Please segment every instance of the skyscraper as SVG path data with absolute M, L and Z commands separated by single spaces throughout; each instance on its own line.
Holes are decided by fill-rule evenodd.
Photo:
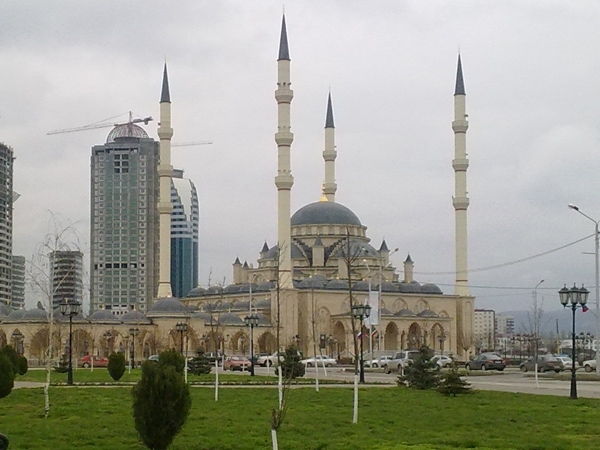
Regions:
M 12 237 L 13 215 L 13 149 L 5 144 L 0 143 L 0 302 L 9 305 L 11 301 L 12 279 Z
M 58 307 L 60 303 L 66 300 L 75 301 L 82 303 L 83 299 L 83 253 L 79 251 L 60 250 L 51 252 L 50 256 L 52 288 L 52 304 L 53 308 Z
M 91 168 L 91 312 L 104 307 L 116 314 L 122 314 L 132 309 L 146 310 L 148 300 L 156 297 L 158 270 L 158 239 L 159 219 L 157 207 L 159 191 L 158 173 L 159 143 L 150 138 L 142 128 L 132 123 L 115 126 L 108 136 L 106 144 L 92 147 Z
M 25 294 L 25 266 L 26 260 L 24 256 L 20 256 L 12 255 L 12 296 L 10 306 L 16 309 L 24 308 Z
M 171 198 L 173 206 L 171 217 L 171 287 L 175 297 L 184 298 L 198 283 L 198 252 L 199 218 L 199 206 L 196 188 L 191 180 L 183 178 L 183 170 L 174 169 L 171 186 Z

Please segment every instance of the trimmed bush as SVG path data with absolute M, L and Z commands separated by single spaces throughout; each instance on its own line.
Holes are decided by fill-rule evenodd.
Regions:
M 170 349 L 159 353 L 158 365 L 169 365 L 175 368 L 178 373 L 183 373 L 185 364 L 185 360 L 183 356 L 176 349 Z
M 407 386 L 416 389 L 422 390 L 436 388 L 439 384 L 440 378 L 438 365 L 432 361 L 433 352 L 428 346 L 424 346 L 419 349 L 419 357 L 417 357 L 413 363 L 404 368 L 404 375 L 398 377 L 397 382 L 398 386 Z
M 14 372 L 12 363 L 6 354 L 0 351 L 0 398 L 3 398 L 10 394 L 14 386 Z
M 133 402 L 133 412 L 135 427 L 141 440 L 146 447 L 152 450 L 166 450 L 183 426 L 188 416 L 191 406 L 189 387 L 184 381 L 182 374 L 176 371 L 175 366 L 168 364 L 156 364 L 150 361 L 145 361 L 142 366 L 142 378 L 132 390 Z
M 125 357 L 123 353 L 112 353 L 109 357 L 108 366 L 107 364 L 107 369 L 110 375 L 114 381 L 119 381 L 122 377 L 125 371 L 126 367 Z

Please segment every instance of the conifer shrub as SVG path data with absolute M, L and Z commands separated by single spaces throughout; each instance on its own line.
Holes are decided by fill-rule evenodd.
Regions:
M 278 374 L 278 371 L 281 367 L 282 373 L 282 377 L 286 379 L 294 379 L 305 375 L 305 366 L 301 362 L 301 356 L 296 346 L 291 345 L 286 348 L 284 356 L 282 361 L 280 367 L 276 368 L 276 374 Z
M 458 394 L 468 394 L 472 392 L 470 384 L 461 378 L 455 365 L 454 364 L 450 371 L 446 372 L 441 376 L 441 380 L 437 390 L 442 394 L 448 396 L 452 396 L 454 397 Z
M 185 364 L 185 358 L 176 350 L 174 348 L 159 353 L 158 365 L 169 365 L 175 368 L 176 372 L 183 373 Z
M 14 386 L 14 372 L 12 363 L 8 357 L 4 352 L 0 352 L 0 398 L 3 398 L 10 394 Z
M 108 366 L 107 364 L 107 369 L 110 375 L 114 381 L 119 381 L 122 377 L 126 369 L 126 364 L 125 357 L 123 353 L 113 353 L 109 356 Z
M 23 356 L 19 356 L 18 361 L 18 374 L 20 375 L 24 375 L 27 373 L 28 369 L 28 363 L 27 358 Z
M 196 356 L 189 361 L 188 362 L 188 371 L 195 375 L 209 374 L 211 371 L 211 364 L 209 363 L 203 350 L 198 350 Z
M 440 381 L 439 368 L 437 364 L 431 360 L 433 352 L 428 346 L 422 346 L 419 350 L 419 356 L 415 359 L 413 363 L 404 368 L 404 374 L 398 377 L 397 382 L 398 386 L 408 386 L 408 387 L 421 390 L 437 388 Z
M 150 361 L 145 361 L 142 365 L 142 379 L 132 388 L 134 423 L 140 439 L 146 447 L 152 450 L 166 450 L 183 426 L 188 416 L 191 406 L 189 387 L 185 382 L 182 374 L 177 371 L 172 364 L 156 364 Z
M 6 345 L 0 349 L 0 353 L 4 354 L 8 358 L 13 370 L 13 374 L 16 375 L 19 371 L 19 356 L 15 349 L 11 345 Z

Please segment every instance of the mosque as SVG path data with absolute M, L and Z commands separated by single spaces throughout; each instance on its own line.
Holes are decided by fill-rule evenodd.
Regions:
M 325 117 L 324 178 L 321 200 L 291 213 L 291 193 L 294 182 L 291 169 L 291 149 L 294 138 L 290 124 L 291 104 L 294 94 L 291 88 L 291 65 L 285 18 L 283 17 L 279 44 L 277 88 L 275 94 L 278 110 L 276 140 L 278 161 L 275 183 L 278 195 L 277 216 L 277 243 L 270 247 L 265 241 L 255 265 L 234 260 L 232 285 L 193 288 L 183 299 L 172 298 L 169 283 L 169 264 L 161 257 L 157 298 L 150 302 L 146 312 L 134 309 L 119 317 L 101 308 L 87 317 L 77 316 L 73 319 L 73 355 L 90 353 L 102 356 L 113 351 L 135 351 L 138 360 L 170 347 L 186 349 L 190 354 L 201 348 L 208 351 L 219 349 L 229 354 L 248 353 L 252 339 L 254 352 L 269 353 L 293 343 L 307 355 L 312 355 L 315 348 L 337 357 L 352 356 L 355 333 L 363 340 L 364 348 L 378 351 L 416 348 L 425 344 L 437 351 L 466 358 L 473 346 L 474 299 L 469 292 L 467 274 L 467 173 L 466 134 L 468 127 L 462 67 L 459 55 L 454 96 L 455 112 L 452 126 L 455 136 L 455 152 L 452 164 L 455 174 L 455 192 L 452 200 L 455 211 L 456 279 L 454 293 L 445 293 L 435 284 L 418 282 L 413 277 L 414 263 L 410 255 L 406 255 L 401 273 L 390 263 L 390 256 L 399 249 L 390 250 L 385 240 L 376 248 L 370 242 L 366 227 L 352 210 L 336 202 L 335 160 L 337 156 L 332 98 L 328 97 Z M 57 311 L 52 312 L 56 325 L 49 327 L 48 314 L 43 309 L 13 310 L 0 305 L 0 345 L 11 343 L 32 361 L 46 360 L 51 335 L 54 348 L 62 350 L 68 337 L 67 320 Z M 166 185 L 170 167 L 170 97 L 165 65 L 161 97 L 160 154 L 159 175 Z M 168 223 L 170 210 L 163 197 L 159 200 L 160 224 L 160 255 L 169 255 Z M 372 307 L 370 316 L 362 326 L 352 317 L 352 306 L 364 303 Z M 244 320 L 248 315 L 256 318 L 256 326 L 249 328 Z

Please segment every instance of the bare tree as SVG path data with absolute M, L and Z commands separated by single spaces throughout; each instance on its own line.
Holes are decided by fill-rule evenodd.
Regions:
M 51 277 L 51 270 L 52 262 L 49 258 L 57 251 L 79 249 L 79 235 L 73 223 L 64 227 L 55 214 L 51 213 L 49 226 L 51 230 L 37 247 L 36 251 L 26 265 L 26 272 L 29 287 L 41 297 L 42 306 L 46 303 L 48 314 L 48 322 L 49 326 L 46 365 L 46 382 L 44 387 L 45 409 L 44 416 L 48 417 L 50 410 L 49 390 L 51 370 L 54 358 L 53 336 L 54 316 L 53 299 L 56 291 L 75 268 L 73 266 L 54 286 Z

